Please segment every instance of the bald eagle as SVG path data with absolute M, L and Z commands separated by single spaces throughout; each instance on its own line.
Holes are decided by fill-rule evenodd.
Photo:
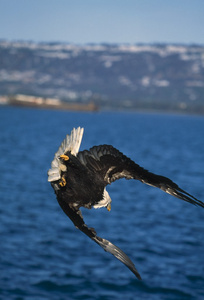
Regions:
M 175 183 L 166 177 L 154 174 L 144 169 L 111 145 L 101 145 L 92 147 L 90 150 L 79 151 L 84 129 L 79 127 L 73 129 L 70 135 L 67 135 L 55 155 L 51 164 L 51 168 L 48 172 L 48 180 L 51 184 L 55 192 L 59 204 L 64 212 L 71 220 L 75 226 L 105 250 L 113 255 L 130 269 L 134 273 L 137 278 L 141 280 L 141 277 L 135 266 L 128 256 L 119 248 L 109 241 L 98 236 L 94 228 L 90 228 L 85 224 L 79 207 L 84 207 L 88 209 L 106 207 L 109 211 L 111 208 L 111 198 L 105 187 L 118 179 L 122 178 L 138 180 L 151 186 L 159 188 L 165 192 L 192 204 L 204 207 L 204 203 L 189 194 L 183 190 Z

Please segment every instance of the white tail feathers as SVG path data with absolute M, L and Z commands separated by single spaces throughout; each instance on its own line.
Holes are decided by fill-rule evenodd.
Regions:
M 71 134 L 66 136 L 55 155 L 54 159 L 51 164 L 51 169 L 49 169 L 48 174 L 48 181 L 51 182 L 58 180 L 61 178 L 61 172 L 60 163 L 61 165 L 60 158 L 59 160 L 60 155 L 64 154 L 69 151 L 71 152 L 71 154 L 76 156 L 78 152 L 80 147 L 83 134 L 84 130 L 84 128 L 82 128 L 78 127 L 76 130 L 74 127 L 71 133 Z
M 63 141 L 61 145 L 55 155 L 55 156 L 59 156 L 67 152 L 68 151 L 70 151 L 72 155 L 76 155 L 78 153 L 80 146 L 83 134 L 84 128 L 82 128 L 78 127 L 76 130 L 74 127 L 70 135 L 67 135 L 65 139 Z

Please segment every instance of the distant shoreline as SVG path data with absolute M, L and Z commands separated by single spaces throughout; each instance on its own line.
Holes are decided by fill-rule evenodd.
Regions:
M 184 115 L 189 115 L 202 116 L 204 115 L 204 111 L 202 110 L 197 111 L 191 110 L 168 109 L 158 108 L 146 108 L 138 107 L 140 108 L 133 107 L 135 108 L 114 107 L 108 106 L 110 107 L 100 107 L 96 105 L 92 102 L 86 103 L 88 104 L 80 103 L 67 103 L 62 101 L 61 103 L 57 105 L 41 103 L 41 104 L 27 102 L 14 100 L 9 101 L 2 103 L 0 100 L 0 108 L 3 107 L 7 106 L 14 107 L 31 108 L 56 110 L 66 111 L 81 112 L 99 112 L 97 111 L 106 112 L 114 112 L 119 113 L 121 112 L 128 113 L 161 114 Z
M 3 101 L 2 99 L 1 104 L 12 106 L 23 107 L 49 109 L 61 110 L 78 111 L 98 111 L 98 107 L 94 102 L 82 103 L 72 103 L 64 102 L 58 99 L 55 99 L 31 96 L 26 95 L 22 95 L 18 94 L 20 95 L 10 96 L 5 96 Z

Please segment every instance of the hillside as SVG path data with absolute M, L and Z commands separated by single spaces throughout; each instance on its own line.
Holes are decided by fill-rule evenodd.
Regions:
M 96 45 L 80 45 L 53 43 L 14 42 L 0 41 L 0 95 L 25 94 L 46 97 L 54 97 L 66 101 L 87 103 L 93 101 L 102 108 L 156 109 L 169 110 L 178 110 L 204 113 L 204 46 L 192 45 L 170 45 L 166 44 L 160 45 L 108 45 L 104 44 Z

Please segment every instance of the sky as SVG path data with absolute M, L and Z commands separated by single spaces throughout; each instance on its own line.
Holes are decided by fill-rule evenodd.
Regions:
M 42 42 L 65 42 L 77 44 L 98 43 L 126 43 L 130 44 L 141 43 L 165 43 L 204 44 L 204 0 L 0 0 L 0 39 Z

